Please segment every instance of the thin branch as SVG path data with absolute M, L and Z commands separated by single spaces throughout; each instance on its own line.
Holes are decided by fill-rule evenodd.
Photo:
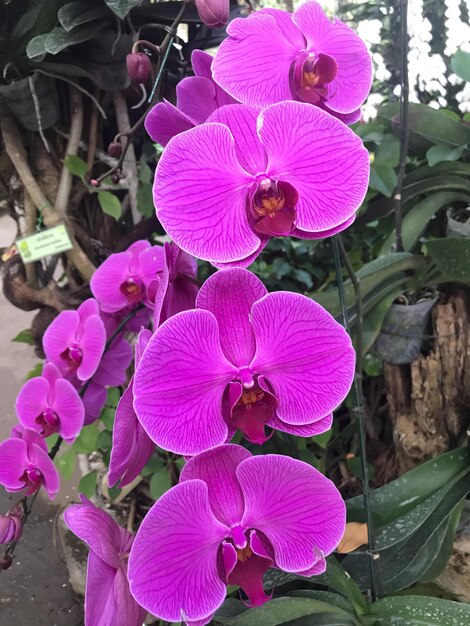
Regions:
M 95 158 L 96 149 L 97 145 L 98 131 L 98 109 L 93 107 L 91 114 L 89 129 L 89 145 L 87 153 L 87 170 L 88 174 L 91 174 Z M 99 94 L 98 87 L 95 93 Z M 81 142 L 80 140 L 79 147 L 80 147 Z
M 402 194 L 408 149 L 409 133 L 408 125 L 409 97 L 408 58 L 408 30 L 407 26 L 408 4 L 408 0 L 401 0 L 400 8 L 401 28 L 401 83 L 400 106 L 400 152 L 397 185 L 393 199 L 395 204 L 394 212 L 395 218 L 396 252 L 400 252 L 404 251 L 402 232 Z
M 26 236 L 35 233 L 37 213 L 36 208 L 29 195 L 26 189 L 24 191 L 24 200 L 23 202 L 25 215 L 25 219 L 23 235 Z M 37 288 L 37 280 L 36 267 L 35 263 L 25 263 L 25 269 L 26 277 L 28 285 L 33 289 Z

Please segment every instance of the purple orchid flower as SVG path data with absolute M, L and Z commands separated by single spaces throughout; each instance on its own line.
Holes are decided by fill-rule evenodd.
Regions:
M 54 499 L 60 487 L 59 475 L 53 462 L 48 455 L 47 445 L 44 439 L 34 430 L 17 426 L 12 433 L 12 437 L 0 443 L 0 482 L 8 492 L 17 492 L 25 490 L 25 496 L 35 493 L 43 484 L 50 499 Z
M 96 371 L 93 377 L 93 382 L 98 385 L 103 386 L 112 386 L 114 387 L 124 385 L 127 381 L 127 370 L 132 360 L 133 356 L 132 348 L 128 341 L 124 338 L 123 334 L 119 334 L 112 342 L 107 350 L 104 354 Z
M 126 251 L 112 254 L 97 268 L 91 279 L 90 286 L 93 294 L 99 303 L 102 311 L 108 313 L 114 313 L 129 307 L 133 308 L 138 304 L 143 303 L 150 307 L 147 296 L 147 289 L 157 273 L 163 270 L 163 249 L 159 246 L 152 246 L 147 240 L 139 240 L 131 245 Z
M 134 377 L 132 377 L 128 387 L 121 398 L 116 411 L 113 432 L 113 444 L 110 459 L 108 481 L 111 487 L 119 481 L 121 487 L 127 485 L 137 477 L 149 459 L 154 449 L 154 444 L 145 431 L 138 420 L 133 407 L 134 396 L 133 391 Z M 147 345 L 152 335 L 151 330 L 141 329 L 135 347 L 135 364 L 136 368 Z
M 99 306 L 96 300 L 90 298 L 82 303 L 77 310 L 67 310 L 60 313 L 47 328 L 43 338 L 43 346 L 47 360 L 57 366 L 64 376 L 69 379 L 76 376 L 79 380 L 84 381 L 92 377 L 98 367 L 105 347 L 106 333 L 104 325 L 99 314 Z
M 107 388 L 92 381 L 88 385 L 83 395 L 82 399 L 85 411 L 84 425 L 88 425 L 94 422 L 99 418 L 107 398 Z
M 302 5 L 291 14 L 277 9 L 264 9 L 251 15 L 246 19 L 234 19 L 226 29 L 229 37 L 221 44 L 213 65 L 214 78 L 222 88 L 243 103 L 258 106 L 264 106 L 280 101 L 293 99 L 317 105 L 346 123 L 357 122 L 361 115 L 360 108 L 368 96 L 372 81 L 372 64 L 370 55 L 364 43 L 355 32 L 339 20 L 330 21 L 318 3 L 312 0 Z
M 85 496 L 81 495 L 81 504 L 71 506 L 64 512 L 64 520 L 70 530 L 90 547 L 88 559 L 85 601 L 85 626 L 142 626 L 147 612 L 138 605 L 130 593 L 127 578 L 127 560 L 134 537 L 130 533 L 122 528 L 106 513 L 92 504 Z
M 318 304 L 303 295 L 285 292 L 268 293 L 261 281 L 247 270 L 234 268 L 217 272 L 206 281 L 198 294 L 196 310 L 179 313 L 165 322 L 151 338 L 136 371 L 134 383 L 134 407 L 139 420 L 153 441 L 165 450 L 190 456 L 227 441 L 239 427 L 250 441 L 261 443 L 266 440 L 265 426 L 301 436 L 310 436 L 324 432 L 331 427 L 332 412 L 345 398 L 353 380 L 355 356 L 350 339 L 344 329 Z
M 195 76 L 185 78 L 179 82 L 176 88 L 177 103 L 176 107 L 166 100 L 155 105 L 148 114 L 145 121 L 145 127 L 152 140 L 165 147 L 172 137 L 205 122 L 212 113 L 222 106 L 232 104 L 237 102 L 215 83 L 212 77 L 212 72 L 211 68 L 214 57 L 200 50 L 194 50 L 191 59 L 193 69 Z
M 43 437 L 47 437 L 56 432 L 68 443 L 72 443 L 78 435 L 83 426 L 85 413 L 83 403 L 77 391 L 69 381 L 63 378 L 59 369 L 52 363 L 45 363 L 41 376 L 32 378 L 26 382 L 20 391 L 16 403 L 16 409 L 19 420 L 22 425 L 37 431 Z
M 302 103 L 290 101 L 271 105 L 258 114 L 254 108 L 236 104 L 219 108 L 209 119 L 207 123 L 174 137 L 166 148 L 158 164 L 154 184 L 154 200 L 159 220 L 173 240 L 188 253 L 219 266 L 227 263 L 244 267 L 250 264 L 263 248 L 271 236 L 288 235 L 310 239 L 328 236 L 342 230 L 351 224 L 367 190 L 369 173 L 369 156 L 360 139 L 345 125 L 318 108 Z
M 179 312 L 194 308 L 197 294 L 199 289 L 196 278 L 197 272 L 197 264 L 194 258 L 184 252 L 175 244 L 164 243 L 164 264 L 162 272 L 149 286 L 149 297 L 154 307 L 154 327 L 156 328 L 168 318 Z
M 8 511 L 6 515 L 0 515 L 0 544 L 6 544 L 18 540 L 21 536 L 23 528 L 23 509 L 21 505 L 16 505 Z
M 332 482 L 306 463 L 279 455 L 252 456 L 246 449 L 236 445 L 225 445 L 207 451 L 189 460 L 182 472 L 179 484 L 165 493 L 146 515 L 138 531 L 130 554 L 128 574 L 132 594 L 140 604 L 156 616 L 169 621 L 183 621 L 200 626 L 206 625 L 225 598 L 227 584 L 240 586 L 248 597 L 250 606 L 260 606 L 270 598 L 263 591 L 262 576 L 270 566 L 307 577 L 325 571 L 325 557 L 335 549 L 344 534 L 345 524 L 345 507 L 340 494 Z

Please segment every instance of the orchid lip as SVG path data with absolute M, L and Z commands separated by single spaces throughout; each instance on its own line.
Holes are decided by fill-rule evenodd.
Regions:
M 240 381 L 242 385 L 245 389 L 251 389 L 255 384 L 253 373 L 249 367 L 244 367 L 239 369 L 238 373 Z

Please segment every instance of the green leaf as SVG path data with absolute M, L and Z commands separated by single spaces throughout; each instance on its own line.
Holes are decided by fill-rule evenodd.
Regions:
M 112 433 L 108 430 L 104 430 L 99 433 L 97 440 L 97 448 L 101 450 L 110 450 L 112 447 Z
M 66 480 L 70 480 L 73 476 L 75 468 L 76 460 L 76 455 L 75 451 L 71 447 L 63 453 L 55 457 L 54 462 L 61 476 Z
M 397 176 L 392 166 L 385 164 L 374 164 L 371 166 L 370 175 L 369 187 L 381 193 L 389 199 L 393 194 L 397 184 Z
M 114 388 L 109 388 L 107 391 L 107 395 L 106 404 L 107 406 L 116 408 L 119 402 L 121 395 L 120 389 L 116 387 L 112 387 Z
M 470 194 L 459 193 L 455 192 L 443 191 L 430 195 L 419 202 L 403 217 L 402 224 L 402 229 L 403 243 L 405 251 L 411 251 L 418 241 L 420 237 L 424 232 L 431 218 L 440 210 L 448 207 L 451 203 L 459 201 L 470 201 Z M 386 239 L 381 248 L 379 254 L 386 254 L 390 248 L 395 239 L 394 230 Z
M 79 157 L 75 155 L 70 154 L 65 157 L 64 162 L 65 167 L 73 174 L 83 179 L 87 173 L 87 164 L 84 160 Z
M 97 471 L 93 470 L 81 478 L 79 483 L 78 488 L 79 493 L 83 493 L 86 497 L 91 498 L 96 494 Z
M 45 43 L 47 39 L 49 33 L 44 33 L 46 34 L 41 34 L 34 37 L 28 42 L 26 49 L 26 54 L 29 59 L 35 59 L 46 54 Z
M 139 4 L 143 0 L 104 0 L 106 4 L 120 19 L 124 19 L 131 9 Z
M 310 589 L 299 589 L 286 593 L 286 596 L 291 597 L 302 597 L 315 599 L 336 607 L 349 613 L 354 614 L 354 606 L 345 596 L 327 591 Z
M 150 481 L 150 492 L 153 498 L 156 500 L 167 491 L 171 488 L 171 483 L 170 479 L 169 474 L 166 468 L 161 468 L 152 475 Z
M 380 144 L 377 148 L 375 152 L 374 164 L 379 165 L 387 165 L 393 168 L 398 166 L 399 162 L 400 146 L 400 141 L 391 134 L 385 134 Z
M 100 421 L 101 420 L 108 430 L 112 431 L 114 423 L 116 409 L 111 407 L 105 407 L 101 413 L 100 417 Z
M 307 616 L 322 616 L 325 614 L 331 614 L 332 620 L 320 622 L 322 624 L 355 624 L 353 615 L 337 607 L 313 598 L 293 597 L 280 597 L 274 599 L 260 607 L 253 608 L 234 617 L 216 617 L 217 622 L 230 626 L 277 626 L 281 624 L 286 624 L 293 625 L 293 620 Z M 333 621 L 338 619 L 344 621 Z M 314 620 L 310 623 L 315 624 Z
M 41 376 L 44 364 L 43 362 L 39 362 L 29 371 L 25 378 L 25 381 L 29 380 L 32 378 L 36 377 Z
M 462 155 L 465 149 L 463 146 L 453 148 L 448 146 L 436 145 L 438 146 L 433 146 L 427 150 L 426 154 L 426 158 L 430 168 L 441 162 L 446 161 L 455 161 L 459 159 Z
M 119 200 L 113 193 L 106 191 L 101 191 L 97 194 L 101 209 L 105 214 L 109 215 L 118 221 L 121 215 L 122 209 L 121 204 Z
M 97 424 L 94 423 L 84 427 L 75 441 L 73 447 L 76 453 L 81 454 L 89 454 L 97 450 L 97 442 L 99 431 Z
M 367 608 L 367 604 L 358 586 L 335 557 L 331 555 L 327 560 L 327 569 L 325 573 L 315 577 L 315 583 L 335 590 L 347 597 L 353 604 L 358 614 L 366 613 Z
M 153 199 L 152 184 L 141 184 L 137 191 L 137 207 L 140 213 L 145 217 L 151 217 L 155 211 Z
M 93 2 L 85 2 L 82 0 L 78 0 L 69 2 L 60 8 L 57 14 L 58 19 L 63 28 L 67 31 L 70 31 L 77 26 L 89 22 L 96 20 L 108 15 L 107 9 L 103 6 L 96 7 Z
M 55 27 L 46 37 L 44 41 L 44 48 L 45 52 L 55 55 L 71 46 L 86 42 L 96 37 L 106 26 L 106 20 L 99 20 L 79 26 L 70 31 L 66 31 L 62 26 Z
M 140 473 L 144 477 L 152 475 L 163 467 L 163 462 L 161 458 L 156 454 L 152 455 L 147 463 Z
M 31 329 L 28 328 L 21 331 L 10 341 L 14 342 L 25 343 L 25 344 L 34 345 L 35 343 L 31 333 Z
M 378 618 L 380 623 L 384 623 L 383 618 L 388 618 L 388 622 L 394 626 L 468 626 L 470 622 L 470 605 L 436 598 L 419 596 L 398 596 L 381 599 L 370 606 L 370 613 Z
M 365 355 L 373 345 L 382 327 L 385 318 L 392 304 L 395 300 L 403 291 L 401 287 L 399 287 L 394 289 L 384 296 L 363 318 L 362 337 L 362 349 Z
M 421 576 L 420 581 L 422 583 L 427 583 L 433 581 L 436 577 L 440 575 L 447 565 L 451 556 L 457 527 L 464 504 L 463 500 L 454 510 L 452 514 L 449 516 L 446 534 L 440 550 L 433 563 L 429 569 Z
M 465 81 L 470 81 L 470 53 L 463 50 L 459 49 L 453 56 L 451 60 L 451 65 L 453 70 L 459 77 Z
M 454 281 L 466 283 L 470 283 L 470 238 L 452 238 L 448 239 L 441 239 L 427 240 L 424 243 L 429 254 L 435 263 L 439 271 L 450 281 Z

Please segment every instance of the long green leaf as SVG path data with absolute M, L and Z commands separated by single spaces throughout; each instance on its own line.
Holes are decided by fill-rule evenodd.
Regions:
M 398 596 L 381 599 L 370 606 L 370 613 L 378 618 L 388 618 L 393 626 L 470 626 L 470 605 L 436 598 L 419 596 Z M 384 623 L 381 619 L 378 623 Z
M 424 242 L 429 254 L 432 258 L 440 272 L 451 281 L 463 282 L 468 284 L 470 281 L 470 238 L 450 238 L 446 239 L 440 239 L 428 240 Z

